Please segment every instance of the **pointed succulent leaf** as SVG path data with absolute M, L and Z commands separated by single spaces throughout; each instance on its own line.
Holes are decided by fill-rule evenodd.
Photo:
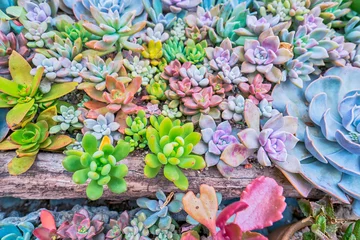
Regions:
M 19 126 L 19 125 L 33 106 L 35 101 L 36 100 L 32 99 L 28 102 L 24 103 L 19 103 L 12 108 L 8 113 L 6 117 L 6 121 L 8 125 L 11 129 L 13 129 Z
M 30 65 L 27 60 L 23 58 L 20 54 L 15 51 L 13 51 L 9 58 L 9 67 L 10 73 L 14 82 L 18 84 L 20 84 L 30 86 L 33 80 L 33 76 L 30 73 L 32 69 Z
M 59 98 L 71 92 L 75 89 L 78 84 L 77 82 L 68 82 L 66 83 L 62 83 L 54 84 L 51 86 L 51 90 L 47 93 L 43 95 L 43 96 L 38 102 L 42 103 L 54 100 Z
M 36 158 L 37 154 L 32 155 L 34 156 L 18 157 L 16 157 L 11 160 L 8 165 L 8 170 L 11 175 L 19 175 L 25 172 L 30 169 L 30 168 L 33 164 Z

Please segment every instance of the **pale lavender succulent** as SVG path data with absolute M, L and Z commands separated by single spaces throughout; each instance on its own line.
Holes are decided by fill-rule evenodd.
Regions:
M 285 63 L 290 60 L 293 56 L 292 52 L 285 48 L 280 48 L 280 41 L 278 37 L 274 35 L 271 29 L 270 29 L 259 35 L 259 41 L 255 40 L 246 40 L 244 47 L 241 47 L 240 61 L 242 62 L 241 69 L 242 73 L 254 73 L 258 72 L 264 74 L 267 80 L 273 82 L 277 82 L 281 81 L 282 77 L 281 70 L 274 65 L 280 65 Z
M 48 43 L 51 42 L 53 37 L 55 36 L 55 32 L 49 30 L 49 24 L 45 22 L 41 22 L 41 23 L 24 20 L 23 23 L 25 30 L 25 37 L 29 40 L 27 44 L 28 47 L 35 48 L 42 48 L 50 44 Z
M 240 131 L 238 135 L 240 140 L 245 147 L 253 152 L 257 151 L 257 159 L 262 166 L 271 166 L 272 162 L 276 165 L 285 170 L 291 172 L 298 172 L 300 167 L 300 162 L 291 152 L 299 140 L 299 139 L 294 136 L 297 130 L 297 118 L 290 116 L 284 116 L 280 113 L 274 116 L 267 121 L 260 130 L 259 121 L 260 117 L 260 113 L 257 106 L 249 100 L 247 100 L 244 114 L 249 128 Z
M 197 68 L 195 65 L 191 65 L 191 67 L 189 68 L 180 67 L 180 75 L 184 78 L 189 78 L 191 82 L 192 86 L 196 87 L 200 86 L 201 87 L 207 87 L 209 84 L 209 80 L 206 75 L 207 75 L 207 69 L 204 67 Z
M 219 47 L 214 47 L 216 48 L 209 47 L 205 48 L 206 53 L 207 57 L 210 61 L 209 64 L 212 69 L 216 71 L 220 71 L 223 67 L 228 66 L 232 67 L 236 64 L 237 64 L 239 60 L 240 52 L 241 48 L 239 47 L 232 48 L 232 44 L 230 40 L 231 39 L 225 38 L 227 39 L 223 40 Z
M 26 16 L 30 21 L 39 23 L 46 22 L 50 22 L 51 20 L 51 9 L 48 3 L 44 2 L 37 4 L 33 2 L 27 1 L 24 7 L 27 13 L 26 12 Z
M 349 42 L 345 42 L 345 40 L 344 36 L 336 36 L 332 38 L 332 41 L 336 42 L 339 46 L 337 48 L 328 52 L 330 58 L 326 59 L 326 62 L 330 62 L 332 65 L 340 67 L 344 67 L 349 60 L 351 56 L 351 52 L 355 49 L 356 45 L 353 43 Z
M 92 119 L 85 119 L 84 122 L 84 127 L 83 132 L 84 134 L 89 132 L 91 134 L 96 137 L 97 140 L 101 140 L 104 136 L 108 136 L 113 144 L 113 140 L 119 140 L 121 135 L 118 131 L 120 124 L 116 122 L 115 121 L 115 117 L 113 113 L 108 112 L 108 113 L 104 116 L 100 114 L 97 118 L 96 120 Z
M 360 45 L 357 45 L 355 49 L 352 51 L 350 57 L 351 55 L 350 61 L 352 66 L 357 67 L 359 67 L 360 69 Z
M 239 122 L 243 119 L 243 115 L 242 114 L 244 110 L 245 102 L 245 98 L 241 95 L 237 95 L 236 97 L 234 96 L 229 96 L 227 100 L 227 101 L 222 102 L 219 106 L 222 111 L 222 118 L 225 120 L 234 120 L 235 122 Z
M 315 72 L 315 68 L 313 67 L 313 63 L 309 61 L 310 58 L 312 54 L 311 52 L 308 52 L 304 54 L 295 59 L 293 59 L 289 61 L 285 64 L 283 72 L 282 71 L 283 76 L 282 81 L 286 81 L 289 80 L 294 84 L 300 88 L 302 88 L 304 84 L 304 80 L 306 82 L 311 80 L 311 79 L 309 75 Z
M 222 71 L 219 72 L 218 75 L 225 83 L 230 84 L 237 85 L 242 82 L 247 82 L 248 80 L 247 78 L 243 76 L 238 66 L 232 67 L 231 67 L 228 65 L 222 67 Z
M 153 115 L 157 116 L 160 115 L 161 115 L 161 111 L 158 106 L 158 104 L 153 104 L 149 102 L 146 106 L 145 110 L 146 114 L 147 119 L 148 118 Z
M 164 42 L 169 38 L 169 34 L 166 32 L 164 32 L 164 25 L 160 23 L 158 23 L 152 29 L 151 27 L 147 28 L 146 32 L 142 33 L 141 37 L 143 41 L 149 43 L 151 39 L 152 40 L 156 42 L 159 41 Z
M 314 8 L 308 13 L 309 14 L 304 15 L 304 19 L 301 23 L 301 25 L 306 27 L 307 33 L 311 33 L 314 30 L 318 28 L 327 28 L 325 24 L 323 22 L 323 18 L 320 17 L 321 10 L 319 6 L 318 6 Z
M 167 9 L 168 8 L 171 12 L 176 13 L 178 13 L 184 10 L 189 11 L 195 11 L 197 6 L 201 3 L 201 0 L 162 0 L 162 1 Z
M 80 83 L 84 80 L 83 79 L 80 74 L 86 71 L 87 71 L 86 62 L 85 60 L 81 61 L 82 62 L 78 62 L 74 60 L 71 63 L 70 70 L 68 76 L 69 78 L 70 76 L 73 80 L 72 81 Z
M 203 8 L 199 6 L 198 5 L 196 12 L 197 13 L 192 13 L 188 14 L 185 18 L 185 22 L 191 27 L 195 26 L 200 28 L 203 27 L 208 27 L 213 28 L 215 25 L 218 18 L 219 12 L 219 7 L 215 7 L 208 11 L 207 11 Z

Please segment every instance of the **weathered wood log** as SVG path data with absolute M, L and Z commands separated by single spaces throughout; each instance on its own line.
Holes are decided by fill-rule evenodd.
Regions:
M 25 199 L 57 199 L 86 198 L 86 185 L 77 185 L 72 182 L 72 174 L 66 171 L 61 164 L 64 155 L 57 153 L 40 153 L 31 169 L 22 175 L 16 176 L 9 175 L 7 168 L 8 162 L 15 156 L 15 152 L 4 152 L 0 154 L 0 197 L 15 197 Z M 221 192 L 226 198 L 233 197 L 238 197 L 245 187 L 254 179 L 262 175 L 274 178 L 284 189 L 284 195 L 288 197 L 301 197 L 298 193 L 285 178 L 277 168 L 262 168 L 254 167 L 246 170 L 244 166 L 240 166 L 235 171 L 232 178 L 228 179 L 222 177 L 216 168 L 211 168 L 205 171 L 184 171 L 189 180 L 189 190 L 198 192 L 199 185 L 205 183 L 215 187 L 216 190 Z M 149 197 L 154 196 L 157 190 L 162 189 L 164 192 L 179 191 L 172 183 L 168 181 L 161 175 L 153 179 L 147 179 L 143 173 L 143 155 L 138 156 L 130 156 L 122 162 L 129 166 L 129 175 L 125 178 L 128 184 L 128 191 L 120 195 L 113 194 L 106 189 L 102 198 L 107 200 L 118 201 L 140 197 L 148 196 Z M 319 198 L 324 195 L 317 190 L 313 190 L 308 198 Z

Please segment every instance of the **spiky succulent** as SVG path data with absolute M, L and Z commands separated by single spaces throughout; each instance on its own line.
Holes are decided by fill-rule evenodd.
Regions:
M 119 140 L 115 148 L 110 142 L 110 137 L 105 136 L 102 140 L 98 148 L 98 140 L 91 134 L 87 134 L 83 137 L 82 144 L 84 151 L 70 150 L 65 151 L 66 157 L 62 162 L 62 164 L 67 171 L 74 172 L 72 179 L 77 184 L 85 184 L 88 179 L 91 179 L 86 189 L 86 194 L 89 199 L 94 200 L 99 199 L 103 194 L 103 189 L 106 184 L 111 192 L 118 194 L 125 192 L 127 189 L 127 185 L 124 179 L 128 172 L 128 167 L 124 164 L 117 164 L 129 154 L 130 150 L 130 145 L 124 141 L 120 141 Z
M 188 180 L 180 169 L 180 168 L 187 169 L 203 169 L 205 166 L 205 162 L 202 156 L 191 154 L 193 147 L 200 141 L 201 135 L 194 131 L 194 125 L 191 123 L 187 123 L 182 126 L 179 120 L 172 121 L 170 118 L 157 118 L 151 115 L 150 120 L 152 126 L 147 127 L 146 136 L 151 153 L 146 155 L 145 160 L 146 165 L 144 169 L 144 172 L 147 177 L 152 178 L 156 176 L 164 164 L 164 174 L 167 179 L 173 182 L 180 189 L 184 190 L 188 188 Z
M 144 7 L 149 17 L 152 21 L 146 23 L 152 27 L 159 23 L 161 23 L 165 28 L 166 29 L 170 29 L 173 25 L 177 19 L 177 15 L 171 12 L 165 14 L 162 12 L 165 12 L 163 8 L 162 1 L 160 0 L 151 0 L 153 1 L 147 0 L 143 0 Z
M 65 39 L 69 39 L 73 42 L 74 42 L 79 39 L 84 46 L 86 44 L 85 43 L 89 41 L 98 39 L 98 37 L 89 32 L 83 27 L 84 21 L 80 21 L 72 23 L 66 19 L 61 19 L 58 21 L 56 21 L 55 25 L 58 31 L 57 34 Z
M 153 200 L 148 198 L 141 198 L 137 199 L 137 205 L 141 208 L 140 213 L 146 213 L 147 218 L 144 222 L 144 227 L 149 229 L 150 227 L 155 226 L 160 229 L 165 230 L 169 229 L 171 226 L 172 218 L 170 213 L 177 213 L 181 211 L 183 206 L 182 201 L 183 193 L 171 194 L 167 198 L 163 191 L 160 190 L 156 192 L 156 196 L 157 200 Z
M 81 113 L 79 110 L 75 110 L 73 106 L 68 107 L 64 105 L 60 106 L 60 112 L 58 112 L 62 115 L 54 116 L 53 119 L 56 123 L 57 121 L 57 125 L 53 126 L 49 129 L 50 134 L 55 134 L 61 131 L 68 131 L 66 130 L 72 131 L 76 129 L 81 129 L 83 126 L 83 124 L 79 122 L 79 117 Z
M 168 63 L 169 62 L 170 62 L 177 59 L 177 55 L 180 54 L 182 54 L 184 50 L 184 42 L 182 41 L 169 39 L 163 45 L 163 52 L 164 56 Z
M 122 232 L 125 234 L 124 237 L 125 240 L 132 240 L 137 239 L 150 240 L 149 235 L 150 234 L 149 229 L 147 229 L 144 225 L 144 221 L 145 221 L 147 217 L 146 217 L 145 213 L 138 213 L 130 222 L 130 226 L 125 227 Z
M 148 124 L 148 121 L 146 117 L 145 112 L 144 110 L 140 110 L 135 118 L 128 116 L 126 119 L 127 128 L 125 128 L 125 133 L 127 136 L 125 137 L 125 141 L 129 142 L 131 147 L 130 148 L 130 152 L 134 151 L 136 147 L 141 149 L 146 147 L 147 146 L 146 133 L 146 128 Z

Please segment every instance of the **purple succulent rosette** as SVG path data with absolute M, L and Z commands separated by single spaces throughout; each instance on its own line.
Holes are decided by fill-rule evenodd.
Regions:
M 26 12 L 26 17 L 27 17 L 29 21 L 40 23 L 45 22 L 50 22 L 51 20 L 51 9 L 48 3 L 45 2 L 37 4 L 29 1 L 27 2 L 26 2 L 24 7 L 27 13 Z
M 285 63 L 293 58 L 293 53 L 285 48 L 280 48 L 280 39 L 274 35 L 271 28 L 259 35 L 259 40 L 246 40 L 244 47 L 240 47 L 240 62 L 242 62 L 241 69 L 242 73 L 254 74 L 258 72 L 264 74 L 265 78 L 270 81 L 275 83 L 282 80 L 282 74 L 281 70 L 274 65 L 280 65 Z
M 302 141 L 294 148 L 301 163 L 301 169 L 300 174 L 303 179 L 296 175 L 287 176 L 299 192 L 306 196 L 313 186 L 324 191 L 345 203 L 350 204 L 348 196 L 354 197 L 353 210 L 356 214 L 360 214 L 360 191 L 359 187 L 360 179 L 360 144 L 359 140 L 360 132 L 359 120 L 360 112 L 360 83 L 357 79 L 360 73 L 360 69 L 352 67 L 336 67 L 328 70 L 324 76 L 313 81 L 302 89 L 297 88 L 290 84 L 285 83 L 275 87 L 272 94 L 275 100 L 273 103 L 275 108 L 299 119 L 299 127 L 296 136 Z
M 257 152 L 257 159 L 260 164 L 264 166 L 271 166 L 273 162 L 278 167 L 288 172 L 297 173 L 300 171 L 300 162 L 291 152 L 299 140 L 294 135 L 297 130 L 297 117 L 285 116 L 279 113 L 272 117 L 260 128 L 260 114 L 257 106 L 250 100 L 246 100 L 244 114 L 245 120 L 249 128 L 240 131 L 238 135 L 241 142 L 247 149 L 253 153 Z
M 221 174 L 225 177 L 230 177 L 235 168 L 241 164 L 244 160 L 239 151 L 232 151 L 233 147 L 239 145 L 239 141 L 234 134 L 231 126 L 229 122 L 227 121 L 222 122 L 217 126 L 213 118 L 207 115 L 201 115 L 199 122 L 199 125 L 201 129 L 202 136 L 202 140 L 194 147 L 193 152 L 197 154 L 201 155 L 205 154 L 205 159 L 208 167 L 216 166 Z
M 210 61 L 209 64 L 212 69 L 216 71 L 220 71 L 222 68 L 226 68 L 227 66 L 232 67 L 236 65 L 238 63 L 240 54 L 240 47 L 238 47 L 232 48 L 232 44 L 230 40 L 228 38 L 223 41 L 222 42 L 219 47 L 214 47 L 216 48 L 209 47 L 205 49 L 207 57 Z
M 195 11 L 197 6 L 201 3 L 201 0 L 162 0 L 162 1 L 169 10 L 174 13 L 179 13 L 182 11 Z

